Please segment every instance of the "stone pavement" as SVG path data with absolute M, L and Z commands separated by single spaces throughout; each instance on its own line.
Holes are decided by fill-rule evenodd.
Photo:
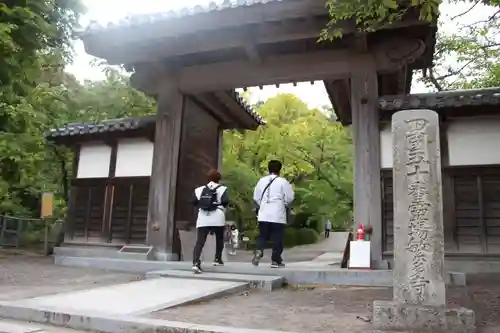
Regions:
M 36 323 L 37 324 L 8 320 L 0 320 L 0 333 L 83 333 L 83 331 L 78 331 L 66 328 L 45 325 Z
M 85 290 L 20 300 L 3 303 L 8 305 L 60 312 L 67 311 L 77 313 L 109 315 L 137 315 L 181 305 L 191 302 L 246 290 L 249 283 L 241 282 L 202 280 L 195 280 L 179 278 L 159 278 Z

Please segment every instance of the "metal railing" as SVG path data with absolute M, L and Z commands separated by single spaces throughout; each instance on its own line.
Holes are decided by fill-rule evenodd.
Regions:
M 37 219 L 11 216 L 7 215 L 0 215 L 0 247 L 5 248 L 23 248 L 25 247 L 37 249 L 43 244 L 43 255 L 49 255 L 51 248 L 57 241 L 58 236 L 63 225 L 62 221 L 53 219 Z

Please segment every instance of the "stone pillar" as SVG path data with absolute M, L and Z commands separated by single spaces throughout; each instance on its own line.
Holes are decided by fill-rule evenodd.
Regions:
M 360 56 L 358 65 L 351 75 L 351 93 L 352 127 L 354 146 L 354 223 L 372 226 L 373 232 L 370 238 L 371 244 L 372 268 L 388 268 L 386 263 L 382 261 L 382 229 L 380 155 L 380 140 L 378 100 L 378 79 L 374 61 L 370 55 Z
M 154 145 L 152 173 L 150 181 L 147 239 L 147 244 L 155 248 L 155 256 L 157 260 L 178 260 L 173 250 L 175 225 L 175 205 L 179 156 L 179 152 L 181 137 L 185 98 L 178 90 L 176 85 L 172 82 L 165 82 L 158 88 L 158 105 Z
M 412 110 L 395 113 L 392 120 L 393 144 L 394 226 L 394 270 L 393 302 L 375 301 L 373 311 L 373 322 L 376 329 L 427 332 L 472 332 L 474 328 L 474 313 L 467 309 L 447 309 L 444 276 L 444 246 L 441 181 L 441 165 L 438 115 L 432 110 Z

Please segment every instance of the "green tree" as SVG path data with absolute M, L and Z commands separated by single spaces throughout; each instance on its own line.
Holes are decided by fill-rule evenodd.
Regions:
M 270 99 L 261 105 L 258 111 L 268 123 L 256 130 L 243 133 L 230 131 L 224 134 L 223 164 L 224 180 L 231 188 L 232 195 L 247 226 L 255 226 L 255 218 L 252 212 L 253 204 L 253 189 L 258 179 L 267 172 L 267 162 L 275 157 L 284 163 L 283 175 L 295 186 L 296 198 L 293 209 L 298 226 L 320 225 L 327 217 L 341 225 L 352 212 L 352 154 L 350 132 L 338 124 L 330 121 L 330 114 L 314 109 L 309 109 L 303 102 L 293 95 L 284 94 Z
M 47 70 L 45 60 L 49 54 L 57 54 L 65 61 L 69 60 L 70 42 L 81 8 L 79 1 L 56 1 L 19 0 L 0 3 L 0 104 L 0 211 L 26 213 L 37 206 L 37 200 L 29 189 L 34 179 L 28 168 L 37 163 L 36 157 L 26 152 L 43 150 L 43 143 L 35 138 L 35 133 L 43 122 L 44 116 L 31 103 L 29 95 L 36 85 L 38 80 Z

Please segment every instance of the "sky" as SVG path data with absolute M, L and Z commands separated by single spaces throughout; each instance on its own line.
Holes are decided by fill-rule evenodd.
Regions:
M 198 5 L 208 4 L 211 0 L 184 0 L 180 1 L 148 0 L 141 0 L 139 6 L 137 0 L 82 0 L 88 10 L 81 20 L 82 27 L 86 27 L 92 21 L 96 21 L 102 24 L 106 24 L 110 22 L 117 22 L 124 17 L 133 15 L 154 13 Z M 281 85 L 277 88 L 273 86 L 266 86 L 262 89 L 258 88 L 250 88 L 252 102 L 263 101 L 280 93 L 291 93 L 296 95 L 312 108 L 321 108 L 327 105 L 331 105 L 322 82 L 318 81 L 313 84 L 309 83 L 300 83 L 295 86 L 291 84 Z M 449 33 L 456 32 L 459 28 L 459 24 L 469 24 L 487 18 L 490 8 L 478 5 L 474 9 L 458 19 L 450 20 L 455 16 L 464 12 L 469 8 L 470 4 L 452 4 L 445 2 L 441 5 L 440 30 Z M 80 80 L 99 80 L 105 78 L 102 70 L 89 64 L 95 58 L 85 53 L 82 41 L 74 41 L 75 52 L 74 63 L 66 68 Z M 428 88 L 418 82 L 414 82 L 412 86 L 412 93 L 429 92 Z

